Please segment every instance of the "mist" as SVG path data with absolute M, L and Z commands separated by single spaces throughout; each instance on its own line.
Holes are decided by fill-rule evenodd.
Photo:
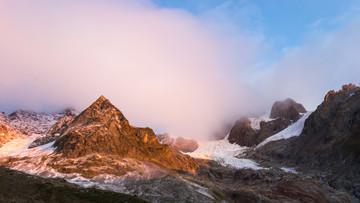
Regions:
M 206 13 L 206 17 L 193 15 L 181 9 L 166 9 L 158 7 L 150 1 L 117 1 L 113 0 L 97 1 L 25 1 L 0 1 L 0 110 L 9 113 L 18 109 L 28 109 L 36 111 L 55 111 L 71 106 L 80 111 L 87 107 L 102 94 L 119 108 L 134 126 L 150 126 L 157 133 L 167 132 L 172 135 L 198 139 L 209 139 L 217 129 L 243 115 L 265 110 L 276 100 L 291 97 L 311 109 L 320 103 L 327 90 L 340 88 L 342 84 L 350 82 L 356 83 L 360 75 L 359 46 L 351 42 L 360 36 L 360 27 L 358 21 L 353 20 L 345 28 L 329 33 L 321 33 L 322 38 L 310 36 L 305 44 L 289 51 L 276 63 L 269 65 L 261 61 L 259 56 L 265 54 L 268 46 L 263 40 L 261 33 L 254 33 L 235 25 L 230 19 L 222 18 L 223 23 L 211 20 L 211 12 Z

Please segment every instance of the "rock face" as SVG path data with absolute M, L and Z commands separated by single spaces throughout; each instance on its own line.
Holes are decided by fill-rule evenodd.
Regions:
M 21 133 L 17 131 L 11 126 L 8 118 L 4 112 L 0 112 L 0 147 L 2 147 L 5 143 L 9 142 L 14 139 L 17 139 L 21 137 Z
M 298 120 L 300 118 L 300 114 L 298 113 L 306 113 L 306 110 L 301 103 L 297 103 L 293 100 L 289 98 L 282 101 L 276 101 L 273 105 L 271 111 L 270 118 L 277 118 L 279 117 L 291 120 L 294 122 Z
M 157 135 L 157 136 L 158 141 L 162 144 L 166 144 L 173 148 L 174 148 L 186 153 L 190 152 L 194 152 L 199 146 L 196 140 L 183 138 L 183 137 L 172 138 L 169 134 L 166 133 Z
M 238 120 L 230 131 L 229 138 L 230 143 L 235 143 L 241 146 L 245 146 L 250 147 L 254 146 L 260 143 L 269 137 L 285 129 L 292 123 L 296 121 L 301 117 L 300 113 L 305 113 L 306 109 L 300 104 L 291 99 L 287 99 L 283 101 L 276 101 L 272 106 L 270 118 L 274 119 L 267 122 L 263 121 L 260 122 L 260 129 L 253 128 L 251 124 L 251 120 L 244 117 Z
M 285 140 L 275 142 L 271 142 L 257 150 L 251 158 L 267 160 L 274 159 L 283 163 L 295 164 L 306 169 L 319 170 L 323 179 L 335 188 L 349 191 L 358 198 L 360 198 L 360 103 L 360 87 L 350 84 L 342 87 L 342 90 L 336 92 L 333 90 L 327 93 L 324 100 L 305 122 L 303 130 L 300 136 Z
M 316 158 L 317 161 L 324 160 L 327 164 L 344 166 L 345 165 L 352 165 L 360 163 L 360 87 L 351 84 L 349 85 L 344 85 L 340 91 L 332 91 L 328 92 L 323 101 L 318 107 L 315 112 L 311 114 L 305 123 L 303 131 L 297 140 L 293 150 L 296 152 L 296 157 L 300 160 L 307 159 L 311 157 Z
M 247 118 L 242 118 L 237 121 L 232 129 L 231 130 L 228 139 L 230 143 L 235 143 L 240 145 L 241 146 L 252 146 L 256 143 L 257 135 L 256 137 L 257 131 L 251 127 L 251 121 Z
M 175 149 L 171 149 L 168 145 L 160 144 L 157 140 L 153 130 L 149 128 L 139 128 L 131 126 L 120 110 L 111 104 L 105 97 L 102 96 L 89 107 L 77 116 L 63 131 L 53 146 L 58 148 L 54 151 L 64 157 L 73 158 L 86 156 L 96 153 L 100 155 L 114 155 L 120 158 L 134 158 L 138 160 L 149 161 L 171 169 L 194 172 L 198 165 L 196 160 L 182 153 Z
M 228 140 L 229 138 L 230 143 L 235 143 L 240 145 L 241 146 L 246 146 L 251 147 L 256 145 L 260 143 L 266 139 L 267 138 L 279 132 L 287 127 L 291 124 L 291 121 L 287 119 L 283 118 L 278 118 L 274 120 L 266 122 L 262 121 L 261 123 L 260 121 L 260 130 L 254 129 L 253 129 L 251 125 L 251 121 L 247 118 L 242 118 L 236 122 L 234 126 L 231 130 L 229 136 Z
M 9 121 L 5 113 L 1 112 L 0 113 L 0 147 L 1 147 L 6 143 L 14 139 L 16 139 L 20 138 L 21 134 L 20 136 L 21 133 L 20 133 L 13 128 L 9 123 Z

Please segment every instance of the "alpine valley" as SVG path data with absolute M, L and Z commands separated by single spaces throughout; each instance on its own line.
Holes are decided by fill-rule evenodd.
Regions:
M 243 117 L 238 119 L 223 139 L 210 141 L 198 141 L 180 137 L 174 138 L 167 134 L 155 134 L 151 128 L 133 127 L 123 113 L 102 95 L 86 109 L 79 113 L 72 109 L 54 113 L 39 113 L 20 110 L 10 114 L 0 113 L 0 172 L 0 202 L 230 202 L 360 202 L 360 87 L 351 84 L 344 85 L 340 91 L 329 91 L 315 111 L 309 112 L 299 103 L 291 99 L 275 102 L 268 114 L 255 117 Z

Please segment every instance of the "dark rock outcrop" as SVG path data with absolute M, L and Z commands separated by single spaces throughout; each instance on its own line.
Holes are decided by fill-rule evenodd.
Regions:
M 273 104 L 270 115 L 270 118 L 277 118 L 279 117 L 291 120 L 295 122 L 296 121 L 301 117 L 300 114 L 301 113 L 306 113 L 306 110 L 301 103 L 297 103 L 293 100 L 289 98 L 282 101 L 277 101 Z
M 322 159 L 330 165 L 336 165 L 341 166 L 359 164 L 360 162 L 360 87 L 351 84 L 349 85 L 344 85 L 342 89 L 338 92 L 330 91 L 325 97 L 323 102 L 318 107 L 314 113 L 312 113 L 306 121 L 302 133 L 297 140 L 294 148 L 293 148 L 296 158 L 303 161 L 311 157 L 319 163 L 316 164 L 320 164 Z
M 111 104 L 105 97 L 102 96 L 89 107 L 77 116 L 66 128 L 54 144 L 56 148 L 55 153 L 60 154 L 64 157 L 73 158 L 89 155 L 96 153 L 100 155 L 114 155 L 120 158 L 134 158 L 138 160 L 149 161 L 171 169 L 193 172 L 198 166 L 198 162 L 189 156 L 183 154 L 177 150 L 173 149 L 166 145 L 159 143 L 152 129 L 148 128 L 139 128 L 131 126 L 120 110 Z
M 199 146 L 196 140 L 183 138 L 183 137 L 172 138 L 169 134 L 165 133 L 163 134 L 158 134 L 157 137 L 158 141 L 162 144 L 166 144 L 173 148 L 174 148 L 186 153 L 190 152 L 194 152 L 198 147 Z
M 257 135 L 256 137 L 257 131 L 251 127 L 251 121 L 247 118 L 242 118 L 237 121 L 232 129 L 231 130 L 228 139 L 230 143 L 235 143 L 240 145 L 241 146 L 252 146 L 256 143 Z
M 251 147 L 256 145 L 260 143 L 269 137 L 285 129 L 291 124 L 296 121 L 301 117 L 301 113 L 305 113 L 306 109 L 300 104 L 291 99 L 287 99 L 283 101 L 277 101 L 273 104 L 270 116 L 273 120 L 267 122 L 263 121 L 260 122 L 260 129 L 253 129 L 251 125 L 251 121 L 247 118 L 244 117 L 238 120 L 230 131 L 229 138 L 230 143 L 235 143 L 241 146 L 246 146 Z
M 234 126 L 231 130 L 228 139 L 230 143 L 235 143 L 240 145 L 241 146 L 246 146 L 251 147 L 260 143 L 266 139 L 267 138 L 281 131 L 287 127 L 291 124 L 291 121 L 287 119 L 283 118 L 278 118 L 274 120 L 266 122 L 264 121 L 260 122 L 260 130 L 253 129 L 251 126 L 251 122 L 250 120 L 246 118 L 242 118 L 236 122 Z
M 360 198 L 360 101 L 360 87 L 351 84 L 343 86 L 342 90 L 336 92 L 333 90 L 328 92 L 323 101 L 305 122 L 303 130 L 300 136 L 291 138 L 286 140 L 280 140 L 275 142 L 271 142 L 252 153 L 250 157 L 259 160 L 271 160 L 283 163 L 294 164 L 308 170 L 313 170 L 320 171 L 320 176 L 335 188 L 349 191 L 358 198 Z

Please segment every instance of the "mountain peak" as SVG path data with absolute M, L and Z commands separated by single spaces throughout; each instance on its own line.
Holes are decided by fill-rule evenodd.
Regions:
M 102 95 L 94 102 L 98 102 L 101 103 L 105 101 L 110 101 Z
M 62 154 L 63 157 L 76 158 L 96 153 L 105 156 L 110 156 L 114 155 L 120 158 L 134 158 L 143 161 L 149 161 L 163 166 L 170 169 L 180 170 L 194 172 L 199 165 L 196 160 L 176 150 L 169 148 L 169 146 L 161 144 L 157 141 L 156 136 L 153 130 L 149 128 L 139 128 L 131 126 L 120 110 L 110 103 L 111 102 L 102 96 L 76 117 L 62 132 L 54 144 L 57 148 L 55 152 Z
M 102 95 L 86 110 L 92 110 L 102 114 L 111 111 L 116 111 L 116 113 L 121 113 L 109 100 Z

